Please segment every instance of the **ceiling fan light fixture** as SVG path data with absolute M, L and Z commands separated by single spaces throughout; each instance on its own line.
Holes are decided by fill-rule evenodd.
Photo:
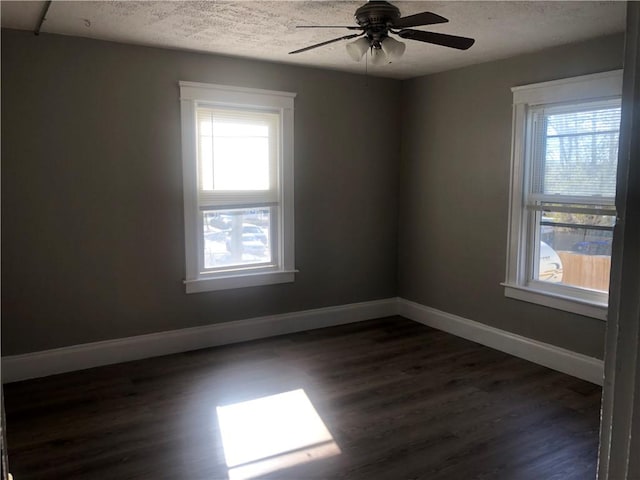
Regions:
M 391 37 L 386 37 L 381 43 L 381 47 L 385 54 L 386 54 L 390 61 L 398 60 L 404 53 L 407 46 L 403 43 L 398 41 Z
M 378 48 L 372 47 L 371 50 L 371 65 L 381 65 L 389 63 L 389 59 L 387 55 L 382 48 Z
M 365 36 L 347 44 L 346 47 L 347 52 L 354 61 L 359 62 L 365 54 L 370 47 L 370 42 Z

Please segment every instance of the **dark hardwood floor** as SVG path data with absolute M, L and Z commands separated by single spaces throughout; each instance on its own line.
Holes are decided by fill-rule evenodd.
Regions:
M 10 468 L 16 480 L 168 479 L 195 480 L 261 478 L 284 479 L 444 479 L 583 480 L 595 478 L 598 437 L 600 388 L 588 383 L 398 317 L 394 317 L 99 368 L 6 385 L 5 390 Z M 222 435 L 228 448 L 241 445 L 240 461 L 257 460 L 231 469 L 226 464 Z M 293 406 L 302 389 L 317 412 L 315 421 L 308 408 Z M 296 445 L 298 426 L 306 437 L 316 430 L 326 433 Z M 235 410 L 231 405 L 267 397 L 273 400 L 242 404 Z M 232 427 L 219 428 L 224 421 Z M 255 417 L 256 408 L 265 408 Z

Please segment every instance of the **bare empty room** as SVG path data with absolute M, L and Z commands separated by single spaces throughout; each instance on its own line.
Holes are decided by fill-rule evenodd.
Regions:
M 203 480 L 294 479 L 357 479 L 640 480 L 640 216 L 640 47 L 640 2 L 287 1 L 1 1 L 2 226 L 1 231 L 2 480 L 184 479 Z

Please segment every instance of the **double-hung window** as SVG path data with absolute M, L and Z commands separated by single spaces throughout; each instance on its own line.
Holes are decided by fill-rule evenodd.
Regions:
M 293 105 L 295 94 L 180 81 L 185 219 L 186 293 L 290 282 L 294 280 L 293 206 Z
M 513 88 L 514 102 L 510 220 L 505 292 L 507 296 L 602 319 L 606 319 L 613 230 L 616 218 L 615 205 L 616 178 L 621 104 L 622 72 L 616 71 Z

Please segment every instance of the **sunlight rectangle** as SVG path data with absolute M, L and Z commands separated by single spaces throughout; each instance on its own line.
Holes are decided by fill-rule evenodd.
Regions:
M 233 404 L 217 407 L 217 415 L 230 479 L 237 480 L 246 479 L 295 465 L 333 456 L 341 453 L 332 436 L 308 398 L 303 389 L 296 390 Z

